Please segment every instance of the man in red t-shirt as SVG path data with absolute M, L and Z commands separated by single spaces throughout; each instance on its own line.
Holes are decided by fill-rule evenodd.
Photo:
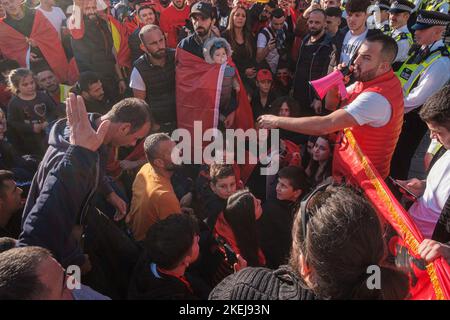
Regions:
M 167 46 L 170 48 L 176 48 L 179 41 L 178 37 L 178 33 L 181 27 L 185 26 L 187 20 L 189 20 L 190 8 L 186 5 L 185 0 L 172 0 L 172 2 L 166 9 L 162 11 L 160 19 L 160 26 L 166 36 L 167 42 Z

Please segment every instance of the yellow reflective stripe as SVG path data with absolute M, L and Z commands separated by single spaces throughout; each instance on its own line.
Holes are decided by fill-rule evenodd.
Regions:
M 403 86 L 403 91 L 404 95 L 408 95 L 410 91 L 417 80 L 430 65 L 439 58 L 443 56 L 442 55 L 440 51 L 436 51 L 438 52 L 435 52 L 419 65 L 410 65 L 412 66 L 416 66 L 416 68 L 414 68 L 413 72 L 409 78 Z M 402 65 L 402 68 L 397 72 L 400 76 L 401 72 L 405 69 Z M 407 66 L 405 62 L 405 67 Z M 399 79 L 402 80 L 402 78 Z M 402 83 L 403 85 L 403 80 Z
M 424 10 L 431 11 L 438 11 L 438 9 L 446 2 L 443 0 L 440 1 L 442 2 L 436 3 L 436 1 L 431 1 L 426 5 L 426 9 Z
M 411 46 L 412 45 L 414 41 L 413 40 L 411 33 L 405 33 L 407 37 L 408 42 Z M 403 40 L 405 39 L 401 39 L 401 35 L 403 34 L 400 34 L 396 36 L 397 37 L 393 39 L 397 42 L 398 42 L 402 40 Z M 392 33 L 390 33 L 389 36 L 392 36 Z

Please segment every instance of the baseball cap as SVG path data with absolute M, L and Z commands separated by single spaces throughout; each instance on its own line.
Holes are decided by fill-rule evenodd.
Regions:
M 256 80 L 259 81 L 270 80 L 272 81 L 273 79 L 271 71 L 267 69 L 262 69 L 257 72 Z

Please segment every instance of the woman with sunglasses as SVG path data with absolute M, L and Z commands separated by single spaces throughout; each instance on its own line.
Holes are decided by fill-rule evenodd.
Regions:
M 378 216 L 367 200 L 355 190 L 346 186 L 322 186 L 318 188 L 303 201 L 294 221 L 292 234 L 293 240 L 289 266 L 282 266 L 276 271 L 263 268 L 247 268 L 224 279 L 211 293 L 209 298 L 214 300 L 243 299 L 257 300 L 262 299 L 295 300 L 334 299 L 403 299 L 408 295 L 409 284 L 408 275 L 387 264 L 386 259 L 387 252 L 383 236 L 383 231 Z M 374 274 L 372 268 L 378 269 L 379 286 L 372 287 Z

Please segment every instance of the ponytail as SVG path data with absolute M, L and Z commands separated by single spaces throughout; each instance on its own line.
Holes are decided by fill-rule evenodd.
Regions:
M 379 274 L 380 278 L 378 283 L 379 287 L 372 287 L 371 277 L 376 276 L 376 274 L 366 273 L 362 276 L 360 281 L 356 285 L 351 295 L 351 299 L 358 300 L 401 300 L 407 297 L 409 290 L 409 278 L 404 272 L 389 266 L 380 266 L 379 269 L 380 273 Z

